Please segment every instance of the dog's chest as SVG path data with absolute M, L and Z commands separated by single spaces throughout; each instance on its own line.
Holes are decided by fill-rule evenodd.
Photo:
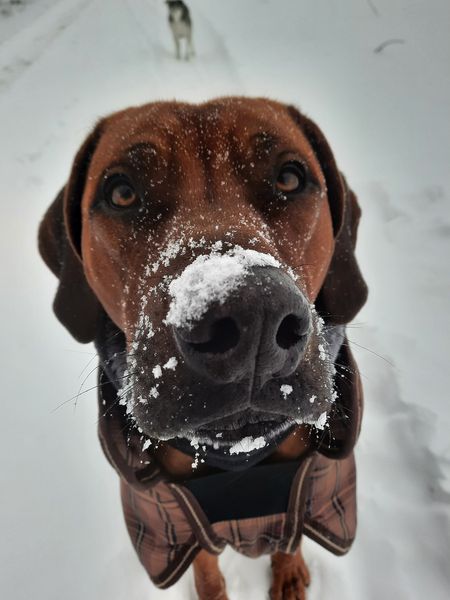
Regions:
M 188 37 L 190 33 L 190 24 L 186 21 L 184 13 L 181 8 L 176 8 L 171 11 L 170 16 L 170 25 L 173 33 L 177 38 L 181 38 Z

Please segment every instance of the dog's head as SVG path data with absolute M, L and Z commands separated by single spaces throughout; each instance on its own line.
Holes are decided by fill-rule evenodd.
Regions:
M 165 0 L 170 12 L 178 9 L 183 9 L 185 5 L 183 1 L 181 0 Z
M 333 363 L 328 351 L 323 321 L 339 325 L 352 319 L 366 299 L 366 288 L 353 255 L 360 209 L 337 169 L 331 150 L 318 127 L 292 107 L 264 99 L 224 98 L 203 104 L 155 103 L 122 111 L 100 121 L 77 154 L 68 183 L 45 216 L 40 231 L 40 252 L 60 280 L 54 307 L 58 317 L 78 341 L 87 342 L 97 337 L 99 317 L 104 312 L 127 339 L 120 371 L 121 398 L 132 418 L 149 437 L 161 439 L 182 438 L 233 452 L 239 440 L 245 439 L 244 450 L 251 452 L 299 422 L 322 426 L 333 402 Z

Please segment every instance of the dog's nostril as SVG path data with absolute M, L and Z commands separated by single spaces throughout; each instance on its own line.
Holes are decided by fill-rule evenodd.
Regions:
M 278 329 L 276 336 L 276 341 L 279 347 L 284 349 L 288 349 L 298 344 L 303 337 L 307 334 L 308 328 L 306 325 L 305 321 L 293 314 L 288 314 L 282 321 Z
M 208 341 L 200 343 L 195 343 L 189 342 L 189 346 L 196 352 L 203 353 L 222 354 L 233 348 L 238 344 L 240 337 L 240 333 L 236 322 L 231 318 L 227 317 L 217 321 L 212 325 L 210 338 Z

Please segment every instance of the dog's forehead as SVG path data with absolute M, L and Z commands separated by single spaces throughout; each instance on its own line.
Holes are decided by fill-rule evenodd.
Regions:
M 277 102 L 260 99 L 236 98 L 225 98 L 198 105 L 172 102 L 153 103 L 123 111 L 117 113 L 106 119 L 96 155 L 96 162 L 108 163 L 118 159 L 128 159 L 131 152 L 137 148 L 149 150 L 153 148 L 155 153 L 167 157 L 177 152 L 197 158 L 205 156 L 205 147 L 210 152 L 219 152 L 229 150 L 250 156 L 264 151 L 268 153 L 275 147 L 280 145 L 301 147 L 306 154 L 312 152 L 307 139 L 291 118 L 285 106 Z

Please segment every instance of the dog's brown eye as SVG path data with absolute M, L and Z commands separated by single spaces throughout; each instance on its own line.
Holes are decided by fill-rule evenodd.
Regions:
M 106 201 L 112 208 L 119 209 L 124 209 L 129 208 L 137 204 L 139 199 L 136 191 L 127 177 L 121 175 L 117 176 L 114 176 L 107 181 L 104 188 L 104 196 Z
M 276 189 L 284 194 L 298 193 L 303 190 L 306 184 L 306 177 L 304 167 L 299 163 L 293 161 L 282 166 L 278 175 L 276 182 Z
M 135 191 L 132 186 L 126 183 L 122 183 L 113 188 L 110 198 L 112 205 L 119 208 L 125 208 L 129 207 L 134 204 L 137 200 L 137 196 Z

